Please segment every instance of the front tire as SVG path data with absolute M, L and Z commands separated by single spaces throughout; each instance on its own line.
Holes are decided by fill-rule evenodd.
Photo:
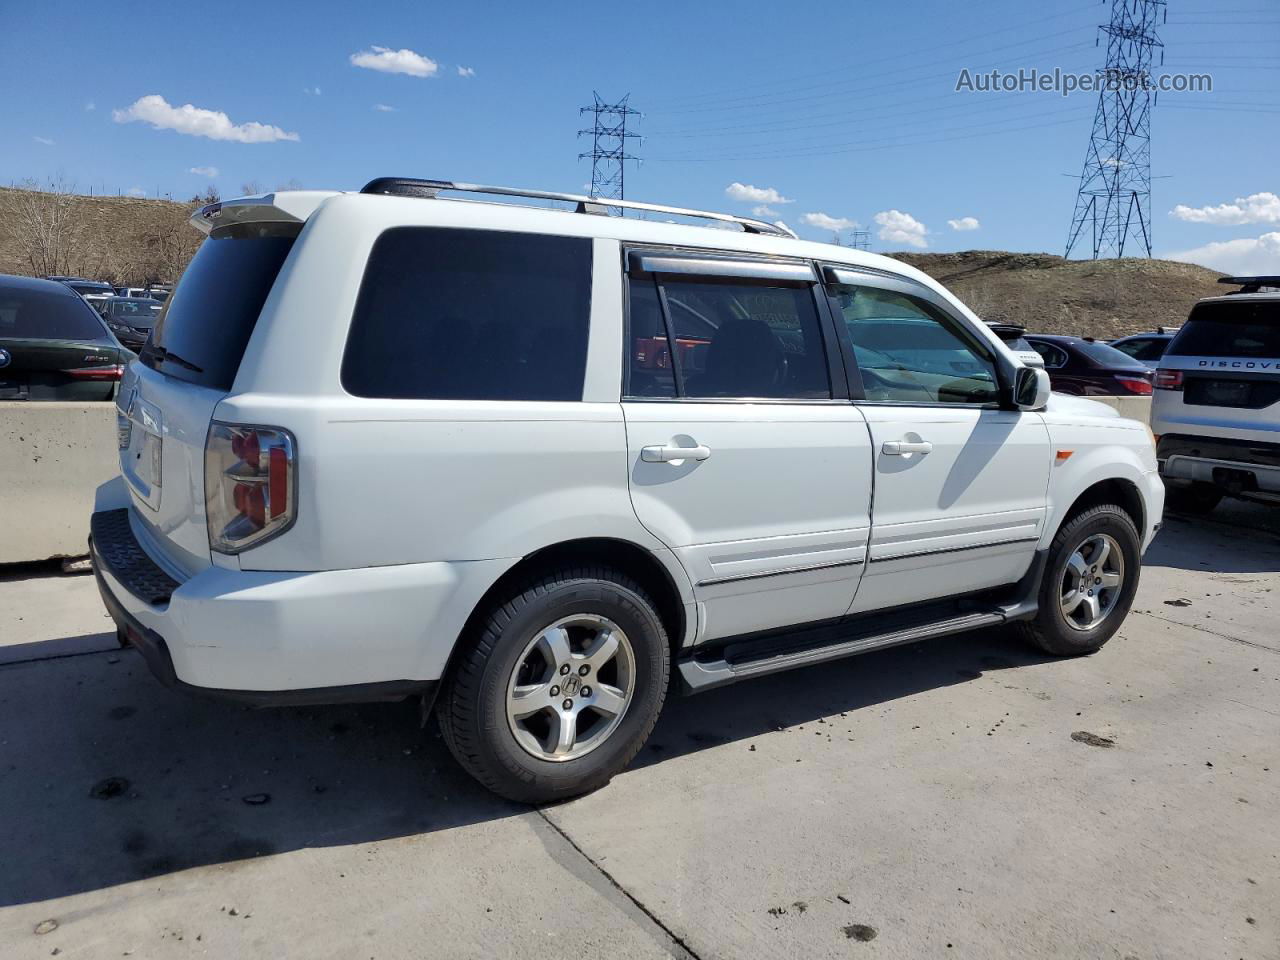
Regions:
M 629 763 L 649 736 L 666 696 L 670 665 L 669 642 L 653 601 L 638 584 L 619 571 L 601 565 L 557 569 L 498 598 L 483 612 L 462 653 L 446 679 L 437 708 L 442 735 L 458 762 L 486 788 L 518 802 L 537 803 L 561 800 L 600 788 Z
M 1053 540 L 1039 592 L 1038 613 L 1034 619 L 1016 624 L 1024 638 L 1046 653 L 1063 656 L 1090 654 L 1101 648 L 1119 628 L 1128 613 L 1137 590 L 1141 565 L 1141 540 L 1131 517 L 1118 505 L 1106 504 L 1087 509 L 1067 520 Z

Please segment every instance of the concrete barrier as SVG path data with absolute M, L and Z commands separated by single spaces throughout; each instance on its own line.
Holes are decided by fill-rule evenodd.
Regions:
M 0 402 L 0 563 L 22 562 L 85 554 L 96 487 L 119 472 L 115 424 L 115 404 L 105 402 Z
M 1151 417 L 1152 397 L 1128 396 L 1119 397 L 1098 396 L 1087 398 L 1096 400 L 1110 406 L 1118 411 L 1122 417 L 1134 419 L 1149 425 Z

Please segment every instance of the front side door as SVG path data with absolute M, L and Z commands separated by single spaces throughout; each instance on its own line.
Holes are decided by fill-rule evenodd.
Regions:
M 837 271 L 826 284 L 846 343 L 862 382 L 861 409 L 869 425 L 875 465 L 871 534 L 867 568 L 852 609 L 853 613 L 957 595 L 1016 582 L 1030 566 L 1045 521 L 1051 453 L 1047 429 L 1040 414 L 1000 408 L 1000 376 L 994 351 L 926 287 L 911 282 Z
M 699 641 L 842 616 L 850 606 L 865 560 L 870 519 L 871 449 L 866 419 L 848 401 L 842 372 L 827 344 L 833 337 L 809 264 L 755 264 L 735 264 L 640 260 L 633 252 L 628 301 L 627 372 L 623 409 L 627 427 L 631 496 L 639 520 L 677 555 L 690 574 L 699 608 Z

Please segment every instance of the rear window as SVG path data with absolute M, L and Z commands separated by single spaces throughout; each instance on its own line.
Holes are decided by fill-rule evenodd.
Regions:
M 1250 302 L 1242 300 L 1199 304 L 1193 308 L 1188 321 L 1174 338 L 1167 351 L 1167 355 L 1280 359 L 1280 300 Z
M 173 295 L 169 297 L 140 360 L 168 376 L 216 389 L 230 390 L 261 309 L 300 228 L 296 225 L 245 225 L 222 229 L 204 240 Z
M 1139 361 L 1108 344 L 1081 339 L 1072 343 L 1077 351 L 1097 364 L 1106 367 L 1130 367 L 1135 368 L 1144 367 Z
M 356 304 L 342 366 L 342 385 L 354 396 L 385 398 L 555 401 L 581 401 L 586 360 L 591 290 L 591 243 L 590 239 L 516 233 L 402 226 L 387 231 L 374 243 Z
M 95 312 L 79 296 L 70 296 L 61 291 L 47 292 L 39 290 L 0 287 L 0 339 L 11 338 L 90 340 L 104 339 L 106 334 Z

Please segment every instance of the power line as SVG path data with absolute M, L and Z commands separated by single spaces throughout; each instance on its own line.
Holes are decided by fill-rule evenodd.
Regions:
M 1167 11 L 1165 0 L 1112 0 L 1110 22 L 1098 29 L 1108 37 L 1105 75 L 1116 81 L 1099 94 L 1090 141 L 1082 171 L 1065 254 L 1068 258 L 1087 227 L 1092 259 L 1123 257 L 1127 242 L 1138 242 L 1151 257 L 1150 173 L 1150 119 L 1154 98 L 1149 86 L 1154 50 L 1162 45 L 1156 33 L 1157 21 Z
M 580 115 L 590 113 L 593 117 L 593 128 L 578 130 L 578 137 L 589 133 L 592 137 L 592 148 L 590 152 L 579 154 L 579 159 L 591 158 L 592 162 L 592 176 L 590 197 L 606 199 L 625 199 L 625 162 L 640 159 L 626 152 L 628 138 L 639 138 L 639 134 L 626 130 L 628 116 L 639 116 L 639 112 L 628 105 L 629 93 L 616 103 L 605 103 L 599 94 L 593 92 L 593 104 L 580 108 Z M 622 209 L 616 207 L 615 212 L 621 215 Z

